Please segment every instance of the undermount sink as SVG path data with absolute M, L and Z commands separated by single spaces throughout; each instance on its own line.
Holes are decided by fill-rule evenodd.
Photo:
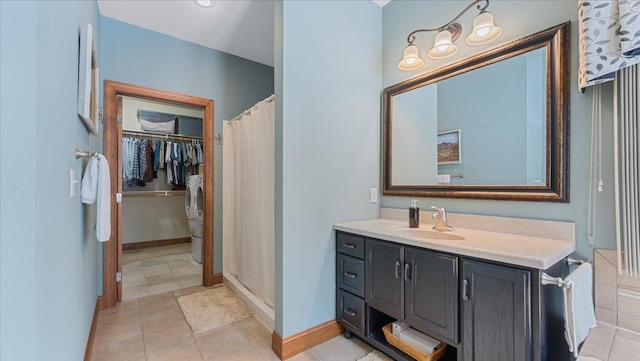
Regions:
M 391 230 L 393 231 L 407 237 L 422 239 L 427 239 L 450 240 L 454 241 L 457 240 L 462 240 L 466 239 L 462 236 L 453 233 L 441 232 L 433 230 L 420 228 L 395 228 Z

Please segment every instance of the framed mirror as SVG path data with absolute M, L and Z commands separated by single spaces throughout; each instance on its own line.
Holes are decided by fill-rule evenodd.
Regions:
M 551 28 L 384 89 L 383 96 L 383 194 L 393 196 L 442 197 L 555 202 L 569 202 L 569 116 L 570 22 Z

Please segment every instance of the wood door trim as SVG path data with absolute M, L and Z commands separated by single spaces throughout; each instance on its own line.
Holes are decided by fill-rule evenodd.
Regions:
M 274 331 L 272 334 L 272 349 L 277 356 L 282 360 L 285 360 L 295 355 L 326 341 L 343 333 L 344 330 L 340 324 L 335 320 L 331 320 L 324 323 L 298 333 L 284 339 L 282 339 L 280 335 Z
M 209 286 L 215 284 L 215 276 L 213 272 L 214 252 L 213 239 L 214 205 L 214 100 L 129 84 L 104 80 L 104 102 L 105 106 L 104 121 L 104 154 L 109 163 L 112 190 L 118 189 L 121 176 L 119 146 L 121 142 L 121 131 L 117 121 L 117 102 L 118 96 L 129 96 L 153 100 L 157 100 L 196 107 L 201 107 L 204 111 L 203 127 L 204 135 L 204 200 L 205 204 L 203 219 L 203 286 Z M 118 254 L 122 248 L 121 238 L 122 218 L 118 205 L 115 201 L 115 195 L 111 196 L 111 238 L 103 244 L 103 286 L 104 308 L 112 308 L 118 303 L 118 287 L 116 280 L 119 258 Z

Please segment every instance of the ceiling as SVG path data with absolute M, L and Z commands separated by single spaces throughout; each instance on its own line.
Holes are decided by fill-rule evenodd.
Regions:
M 266 0 L 217 0 L 212 8 L 204 8 L 189 0 L 98 0 L 100 14 L 115 19 L 160 33 L 231 54 L 270 66 L 274 66 L 274 2 Z M 380 6 L 386 5 L 390 0 L 371 0 Z

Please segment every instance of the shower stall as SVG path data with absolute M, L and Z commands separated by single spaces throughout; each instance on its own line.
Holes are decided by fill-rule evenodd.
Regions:
M 275 111 L 274 97 L 270 96 L 230 121 L 223 121 L 223 272 L 225 284 L 235 291 L 253 311 L 258 319 L 270 329 L 274 330 L 274 289 L 275 285 L 274 250 L 274 162 L 274 123 Z

